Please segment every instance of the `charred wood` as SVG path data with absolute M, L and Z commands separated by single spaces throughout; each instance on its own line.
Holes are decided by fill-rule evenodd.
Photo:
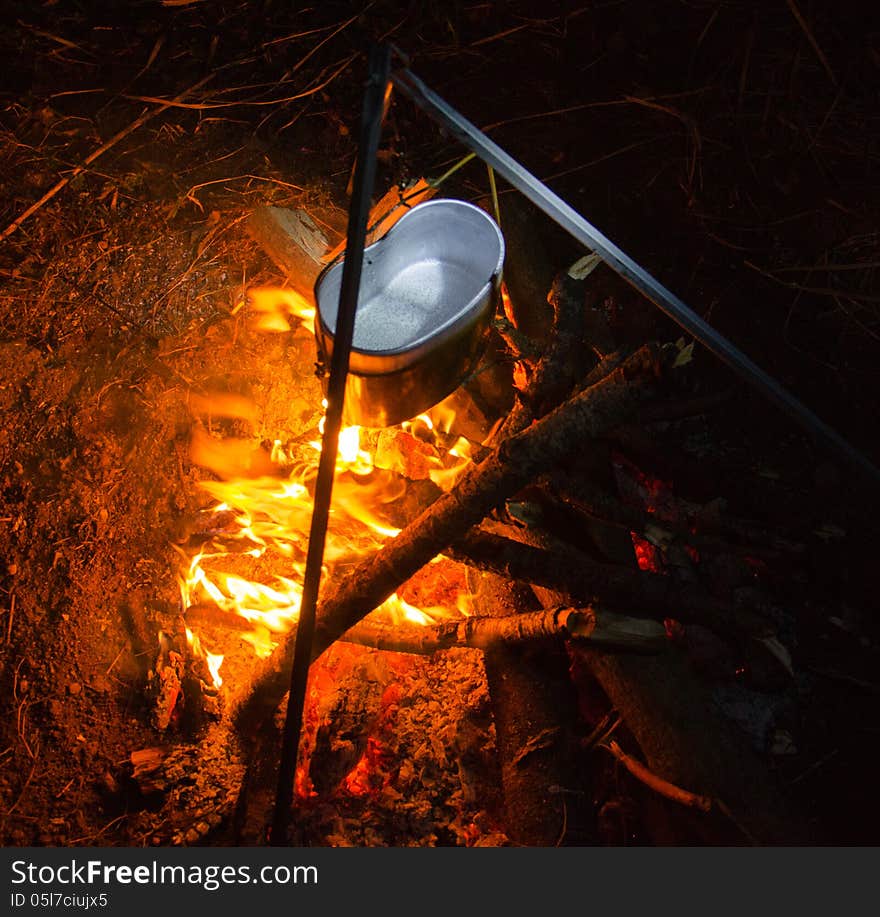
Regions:
M 536 342 L 539 346 L 546 343 L 551 337 L 552 310 L 546 294 L 554 279 L 555 269 L 544 244 L 546 218 L 521 196 L 513 194 L 500 196 L 501 217 L 507 252 L 504 277 L 510 300 L 509 320 L 521 335 Z
M 644 572 L 619 565 L 598 563 L 582 552 L 564 543 L 554 542 L 552 550 L 543 549 L 481 530 L 473 530 L 444 552 L 454 559 L 479 569 L 543 587 L 589 602 L 595 601 L 614 605 L 658 618 L 672 617 L 699 622 L 725 635 L 767 636 L 773 627 L 762 617 L 707 594 L 701 588 L 677 584 L 669 577 Z
M 129 780 L 143 800 L 160 813 L 155 825 L 147 823 L 145 832 L 151 845 L 191 846 L 211 843 L 231 828 L 245 770 L 244 751 L 233 731 L 223 724 L 210 725 L 201 741 L 173 746 L 161 746 L 139 749 L 131 753 Z M 150 817 L 145 812 L 142 819 L 146 820 Z
M 524 429 L 535 419 L 542 417 L 564 400 L 584 377 L 584 363 L 595 363 L 595 358 L 583 342 L 583 312 L 579 299 L 583 294 L 583 284 L 563 273 L 555 279 L 547 299 L 553 310 L 553 335 L 546 351 L 536 364 L 523 364 L 529 380 L 521 388 L 520 397 L 498 430 L 495 440 L 502 440 Z
M 646 407 L 638 413 L 634 423 L 641 425 L 648 425 L 662 422 L 666 423 L 685 419 L 709 413 L 724 405 L 730 401 L 734 393 L 734 389 L 725 390 L 704 395 L 686 397 L 657 403 Z
M 802 554 L 805 546 L 786 535 L 777 533 L 755 522 L 729 516 L 718 504 L 698 505 L 675 501 L 678 511 L 675 519 L 625 503 L 584 477 L 558 468 L 541 479 L 540 484 L 548 494 L 579 515 L 598 520 L 641 535 L 654 543 L 674 540 L 689 544 L 699 549 L 721 553 L 744 553 L 769 559 L 778 559 Z
M 636 424 L 624 424 L 609 432 L 605 438 L 645 470 L 672 481 L 678 494 L 704 504 L 708 504 L 722 497 L 732 506 L 732 515 L 752 518 L 768 528 L 802 529 L 808 525 L 819 507 L 804 498 L 804 494 L 781 483 L 776 483 L 755 474 L 724 469 L 721 463 L 700 460 L 677 445 L 661 439 Z

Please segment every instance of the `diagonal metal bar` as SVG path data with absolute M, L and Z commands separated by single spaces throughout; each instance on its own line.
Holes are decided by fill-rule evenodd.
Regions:
M 816 441 L 846 461 L 876 487 L 880 488 L 880 470 L 864 455 L 783 387 L 772 377 L 583 217 L 413 74 L 407 67 L 391 73 L 392 83 L 435 120 L 450 131 L 457 139 L 488 163 L 515 188 L 583 245 L 594 251 L 612 268 L 749 384 L 761 392 L 813 436 Z

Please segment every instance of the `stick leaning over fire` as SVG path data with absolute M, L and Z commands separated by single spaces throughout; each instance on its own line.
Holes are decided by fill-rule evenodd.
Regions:
M 441 650 L 457 647 L 485 648 L 495 643 L 513 644 L 564 637 L 588 641 L 599 648 L 606 647 L 646 653 L 660 652 L 669 647 L 664 627 L 654 621 L 626 616 L 592 606 L 582 607 L 559 607 L 501 617 L 474 617 L 426 626 L 358 623 L 347 631 L 342 639 L 349 642 L 386 650 L 428 655 Z
M 664 626 L 651 618 L 629 616 L 593 603 L 575 607 L 565 605 L 499 618 L 476 615 L 467 618 L 422 625 L 363 620 L 340 636 L 340 641 L 392 652 L 425 655 L 452 648 L 471 648 L 484 649 L 497 643 L 519 644 L 564 637 L 579 641 L 587 641 L 596 646 L 640 653 L 655 653 L 664 651 L 670 647 Z M 219 616 L 227 627 L 248 630 L 249 622 L 233 612 L 224 612 L 211 603 L 191 605 L 187 610 L 187 621 L 202 617 L 216 622 Z
M 478 523 L 500 503 L 535 478 L 541 471 L 633 414 L 650 392 L 650 381 L 660 375 L 664 356 L 659 345 L 645 345 L 599 382 L 576 395 L 538 421 L 502 441 L 486 459 L 468 470 L 452 490 L 442 495 L 395 538 L 338 582 L 327 584 L 319 605 L 314 644 L 314 659 L 396 590 L 404 581 Z M 270 655 L 256 667 L 249 694 L 233 703 L 233 715 L 242 729 L 249 730 L 272 714 L 286 693 L 296 636 L 294 628 Z

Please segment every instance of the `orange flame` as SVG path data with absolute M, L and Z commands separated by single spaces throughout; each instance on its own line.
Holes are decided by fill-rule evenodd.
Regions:
M 218 439 L 199 423 L 193 429 L 191 448 L 193 461 L 212 472 L 218 480 L 202 480 L 198 486 L 216 502 L 201 513 L 200 524 L 209 537 L 194 554 L 181 551 L 185 559 L 178 579 L 183 609 L 205 601 L 248 622 L 251 630 L 242 636 L 260 657 L 267 656 L 298 618 L 312 510 L 312 494 L 321 447 L 319 435 L 304 445 L 276 440 L 264 448 L 255 437 Z M 324 557 L 328 574 L 340 563 L 349 564 L 400 532 L 383 514 L 383 507 L 401 495 L 406 481 L 401 475 L 376 468 L 368 442 L 375 442 L 359 427 L 346 427 L 340 432 L 330 522 Z M 470 444 L 462 437 L 442 455 L 427 442 L 436 436 L 448 437 L 456 416 L 447 406 L 439 406 L 403 425 L 403 432 L 421 441 L 430 476 L 444 490 L 449 488 L 469 463 Z M 250 290 L 250 302 L 261 330 L 289 331 L 294 317 L 311 329 L 315 309 L 300 295 L 289 289 L 259 288 Z M 257 426 L 257 407 L 242 395 L 220 393 L 193 395 L 191 405 L 197 415 L 230 417 Z M 455 613 L 457 609 L 417 608 L 394 594 L 376 611 L 394 621 L 424 625 Z M 223 684 L 219 672 L 224 657 L 204 651 L 197 635 L 187 632 L 192 652 L 204 658 L 216 686 Z M 283 575 L 271 571 L 274 557 L 283 561 Z M 458 613 L 466 613 L 466 597 L 460 598 Z
M 252 310 L 256 315 L 256 328 L 263 331 L 278 332 L 286 332 L 291 330 L 290 318 L 298 318 L 307 330 L 313 334 L 316 309 L 304 296 L 289 288 L 269 287 L 250 288 L 248 293 Z
M 200 640 L 199 636 L 192 631 L 187 627 L 185 630 L 187 642 L 191 652 L 195 657 L 204 659 L 214 687 L 219 688 L 222 684 L 222 678 L 218 672 L 225 656 L 208 652 L 204 649 Z

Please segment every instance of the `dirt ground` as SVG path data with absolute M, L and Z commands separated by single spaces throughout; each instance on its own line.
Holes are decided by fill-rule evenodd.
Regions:
M 267 335 L 254 330 L 247 291 L 285 279 L 247 232 L 247 217 L 257 205 L 300 207 L 344 226 L 368 43 L 381 36 L 407 51 L 418 74 L 730 338 L 876 464 L 880 463 L 878 337 L 878 24 L 840 6 L 776 4 L 689 2 L 393 4 L 163 3 L 112 4 L 59 0 L 42 4 L 6 3 L 0 41 L 5 63 L 0 92 L 0 233 L 0 345 L 0 840 L 5 846 L 230 843 L 231 798 L 184 780 L 157 801 L 133 779 L 132 752 L 188 746 L 204 725 L 155 725 L 155 685 L 160 633 L 180 633 L 179 555 L 210 500 L 197 483 L 209 475 L 189 451 L 201 393 L 224 391 L 257 406 L 252 427 L 219 420 L 212 436 L 249 436 L 255 454 L 304 435 L 321 413 L 309 334 Z M 734 478 L 772 484 L 796 511 L 784 523 L 806 540 L 808 555 L 796 579 L 774 583 L 777 599 L 801 610 L 790 643 L 794 669 L 776 739 L 792 745 L 765 750 L 826 844 L 872 843 L 879 811 L 874 762 L 879 628 L 872 616 L 877 490 L 697 347 L 698 392 L 734 387 L 725 409 L 677 445 Z M 504 844 L 485 676 L 478 654 L 420 660 L 353 651 L 327 663 L 326 709 L 335 665 L 369 685 L 370 727 L 370 786 L 312 802 L 299 841 L 316 845 Z M 404 100 L 396 99 L 383 137 L 379 184 L 442 173 L 464 153 Z M 628 341 L 675 340 L 682 331 L 634 294 L 620 294 L 618 321 Z M 535 242 L 561 270 L 581 253 L 557 228 L 538 220 Z M 475 161 L 456 174 L 449 193 L 477 201 L 487 196 L 486 171 Z M 226 633 L 230 692 L 246 677 L 249 646 Z M 612 827 L 599 836 L 607 843 L 653 843 L 650 832 Z M 743 713 L 743 697 L 718 695 L 723 714 Z M 233 786 L 240 761 L 218 762 Z

